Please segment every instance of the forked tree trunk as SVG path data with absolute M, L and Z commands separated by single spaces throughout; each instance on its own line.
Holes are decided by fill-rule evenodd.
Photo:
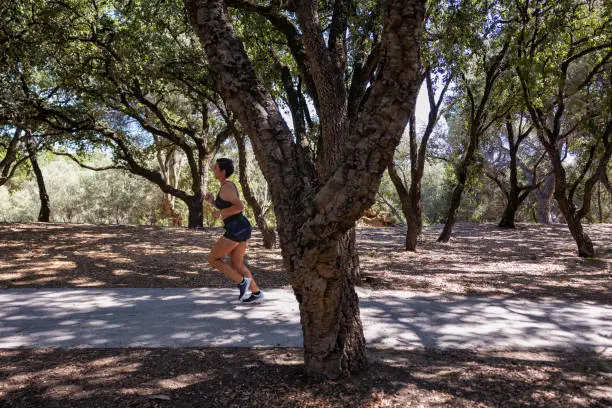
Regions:
M 581 223 L 581 218 L 573 202 L 568 199 L 568 191 L 566 177 L 566 173 L 558 150 L 550 147 L 556 144 L 548 144 L 548 152 L 555 175 L 555 189 L 554 196 L 559 206 L 559 208 L 566 221 L 571 234 L 577 244 L 579 257 L 593 257 L 595 254 L 593 243 L 584 230 Z
M 456 213 L 460 205 L 463 191 L 464 191 L 468 174 L 475 159 L 475 153 L 478 148 L 481 135 L 494 123 L 490 118 L 494 116 L 495 112 L 489 112 L 489 101 L 493 88 L 501 73 L 506 67 L 502 63 L 504 60 L 509 47 L 509 42 L 505 42 L 503 48 L 499 53 L 492 57 L 486 70 L 484 91 L 480 99 L 477 103 L 469 84 L 466 85 L 466 91 L 469 101 L 469 140 L 467 149 L 463 158 L 457 169 L 457 183 L 453 191 L 443 230 L 438 239 L 438 242 L 449 242 L 453 226 L 456 221 Z
M 388 171 L 392 181 L 396 188 L 402 204 L 402 210 L 406 220 L 407 228 L 405 246 L 407 251 L 416 251 L 418 237 L 422 231 L 423 220 L 422 222 L 423 207 L 421 199 L 421 186 L 424 173 L 424 168 L 428 141 L 434 130 L 439 118 L 439 111 L 450 82 L 450 78 L 448 78 L 436 101 L 431 68 L 427 68 L 424 77 L 427 86 L 430 111 L 428 117 L 428 122 L 424 132 L 419 146 L 417 148 L 416 116 L 413 114 L 410 120 L 409 130 L 410 146 L 410 156 L 411 174 L 410 187 L 407 191 L 392 162 L 388 167 Z
M 521 132 L 522 119 L 521 115 L 521 123 L 519 127 L 518 137 L 515 137 L 515 133 L 513 125 L 510 120 L 506 120 L 507 137 L 509 146 L 510 164 L 509 162 L 510 178 L 510 186 L 509 190 L 503 187 L 503 183 L 495 177 L 494 179 L 504 193 L 507 199 L 507 204 L 499 224 L 500 228 L 515 228 L 515 218 L 517 210 L 527 197 L 530 191 L 534 188 L 536 174 L 538 166 L 541 160 L 539 160 L 532 171 L 533 176 L 529 186 L 520 186 L 518 176 L 518 153 L 519 147 L 523 140 L 528 136 L 532 129 L 530 126 L 525 132 Z
M 306 0 L 294 3 L 305 50 L 300 58 L 307 59 L 308 72 L 317 89 L 321 131 L 316 173 L 308 171 L 315 166 L 299 149 L 273 98 L 257 76 L 239 39 L 234 32 L 223 0 L 185 0 L 190 17 L 204 47 L 220 93 L 251 139 L 256 158 L 270 186 L 277 220 L 280 245 L 291 283 L 300 306 L 306 370 L 313 377 L 336 378 L 366 367 L 365 343 L 355 288 L 354 257 L 350 256 L 351 230 L 363 211 L 372 205 L 384 171 L 390 161 L 406 124 L 413 111 L 419 83 L 419 46 L 424 17 L 424 3 L 420 0 L 388 1 L 382 37 L 383 60 L 377 77 L 364 81 L 363 98 L 354 105 L 361 107 L 359 118 L 349 122 L 344 63 L 346 59 L 344 40 L 348 8 L 338 7 L 329 39 L 329 48 L 321 35 L 316 2 Z M 369 83 L 370 87 L 365 100 L 365 87 Z M 285 28 L 293 23 L 285 18 Z
M 540 186 L 532 190 L 532 193 L 536 199 L 537 215 L 536 222 L 547 225 L 552 223 L 552 215 L 551 211 L 555 185 L 555 175 L 553 170 L 551 169 L 550 173 L 546 176 L 544 183 Z M 518 162 L 525 176 L 530 184 L 534 184 L 536 176 L 531 168 L 529 168 L 520 161 Z

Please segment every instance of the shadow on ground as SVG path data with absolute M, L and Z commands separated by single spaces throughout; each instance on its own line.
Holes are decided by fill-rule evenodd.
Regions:
M 531 224 L 519 224 L 516 230 L 499 229 L 493 224 L 458 223 L 450 243 L 444 244 L 435 242 L 441 227 L 425 227 L 416 254 L 403 251 L 405 229 L 398 227 L 357 229 L 357 240 L 364 286 L 375 289 L 399 289 L 455 295 L 542 298 L 547 297 L 576 301 L 594 301 L 612 305 L 612 224 L 584 225 L 598 252 L 597 259 L 582 259 L 577 257 L 574 243 L 565 225 L 540 226 Z M 220 228 L 195 231 L 185 229 L 141 226 L 108 226 L 30 223 L 26 224 L 0 224 L 0 288 L 27 287 L 228 287 L 229 281 L 205 262 L 209 249 L 222 232 Z M 288 287 L 289 283 L 279 249 L 268 250 L 263 247 L 260 233 L 256 229 L 248 251 L 248 264 L 260 285 L 265 288 Z
M 256 305 L 239 304 L 236 299 L 237 290 L 223 289 L 120 289 L 79 289 L 11 289 L 0 292 L 0 348 L 33 347 L 199 347 L 222 346 L 257 347 L 296 347 L 302 345 L 302 334 L 298 304 L 290 290 L 274 289 L 267 291 L 265 301 Z M 521 299 L 503 299 L 412 296 L 401 292 L 375 292 L 370 294 L 363 293 L 360 302 L 360 312 L 367 343 L 372 346 L 391 347 L 427 347 L 473 349 L 530 348 L 585 348 L 612 347 L 612 307 L 590 303 L 570 304 L 556 301 L 532 301 Z
M 592 353 L 563 353 L 551 351 L 538 353 L 413 350 L 409 351 L 369 350 L 370 368 L 347 379 L 323 382 L 311 382 L 305 377 L 301 351 L 296 349 L 229 349 L 170 349 L 6 350 L 0 351 L 0 406 L 13 408 L 36 407 L 57 408 L 74 407 L 244 407 L 408 407 L 412 406 L 493 407 L 607 407 L 611 403 L 609 389 L 611 371 L 611 359 Z
M 416 252 L 406 252 L 401 249 L 405 232 L 404 228 L 379 228 L 361 229 L 358 239 L 365 285 L 374 289 L 384 289 L 396 286 L 415 291 L 444 293 L 448 295 L 463 295 L 489 297 L 551 298 L 578 301 L 594 301 L 606 304 L 612 304 L 612 224 L 585 225 L 585 229 L 593 240 L 598 256 L 592 259 L 581 259 L 576 254 L 575 245 L 566 225 L 543 226 L 531 224 L 520 224 L 516 230 L 501 229 L 493 224 L 478 224 L 458 223 L 450 243 L 436 243 L 441 227 L 425 227 Z

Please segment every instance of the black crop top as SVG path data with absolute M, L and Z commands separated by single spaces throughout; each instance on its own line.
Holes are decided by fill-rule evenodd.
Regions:
M 224 209 L 229 208 L 233 205 L 231 202 L 224 200 L 219 196 L 220 191 L 219 191 L 214 202 L 215 207 L 219 209 L 220 210 Z

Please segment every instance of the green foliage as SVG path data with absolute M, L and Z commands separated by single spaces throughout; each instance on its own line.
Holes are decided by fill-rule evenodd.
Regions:
M 99 172 L 83 169 L 76 164 L 63 158 L 56 158 L 50 161 L 43 161 L 41 165 L 50 198 L 52 222 L 90 223 L 97 224 L 148 224 L 150 215 L 160 206 L 161 197 L 159 190 L 150 183 L 143 183 L 141 178 L 119 171 L 107 171 Z M 0 221 L 5 222 L 28 221 L 36 221 L 38 215 L 39 203 L 36 180 L 23 181 L 20 189 L 12 192 L 4 187 L 0 187 Z M 108 159 L 99 156 L 92 162 L 98 165 L 108 164 Z

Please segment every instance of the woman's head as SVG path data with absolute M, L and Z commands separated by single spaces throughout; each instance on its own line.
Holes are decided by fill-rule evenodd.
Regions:
M 217 177 L 222 175 L 226 178 L 230 177 L 234 172 L 234 168 L 233 161 L 228 158 L 220 158 L 216 160 L 215 173 Z

